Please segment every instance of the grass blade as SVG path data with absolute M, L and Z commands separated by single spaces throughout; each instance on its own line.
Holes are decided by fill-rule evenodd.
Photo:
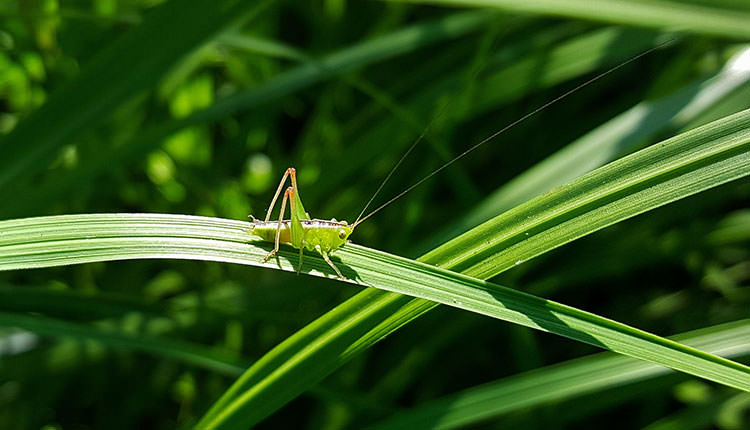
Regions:
M 554 47 L 547 51 L 536 51 L 520 54 L 513 45 L 493 53 L 487 63 L 497 63 L 496 70 L 486 76 L 478 76 L 470 106 L 453 114 L 456 121 L 465 121 L 564 82 L 571 81 L 598 70 L 603 71 L 657 44 L 658 35 L 647 31 L 618 28 L 605 28 L 587 32 L 568 39 L 558 40 L 554 36 L 560 29 L 554 28 L 536 35 L 536 39 L 528 42 L 532 44 L 546 41 Z M 369 164 L 376 163 L 383 155 L 378 143 L 389 139 L 394 126 L 394 119 L 387 118 L 374 124 L 368 124 L 366 132 L 355 136 L 352 143 L 345 150 L 345 158 L 353 161 L 320 178 L 320 185 L 307 194 L 314 197 L 317 189 L 325 190 L 334 189 L 356 178 L 356 174 Z M 448 95 L 462 87 L 462 80 L 454 74 L 447 73 L 443 81 L 403 103 L 422 118 L 428 118 L 441 94 Z M 418 134 L 412 137 L 398 140 L 388 146 L 393 150 L 401 154 Z M 514 81 L 514 85 L 506 84 Z
M 170 339 L 123 333 L 117 330 L 101 328 L 85 324 L 70 322 L 55 318 L 6 312 L 0 311 L 0 326 L 21 328 L 41 335 L 64 338 L 72 338 L 80 340 L 93 340 L 115 348 L 145 352 L 158 356 L 165 357 L 201 367 L 224 375 L 235 376 L 241 373 L 243 369 L 247 367 L 248 361 L 238 359 L 234 356 L 203 345 Z
M 684 197 L 750 174 L 750 110 L 746 110 L 670 139 L 620 159 L 590 173 L 571 183 L 504 213 L 425 255 L 425 259 L 443 261 L 450 267 L 473 276 L 488 278 L 540 254 L 591 232 Z
M 750 368 L 586 312 L 524 293 L 411 260 L 355 245 L 349 245 L 340 250 L 342 272 L 353 282 L 441 303 L 556 334 L 676 369 L 744 390 L 750 390 Z M 92 214 L 32 218 L 0 222 L 0 230 L 4 232 L 0 245 L 0 270 L 40 267 L 140 258 L 166 258 L 208 260 L 271 267 L 293 271 L 298 251 L 284 248 L 277 263 L 260 261 L 270 248 L 266 242 L 245 243 L 248 239 L 246 222 L 191 216 L 148 214 Z M 218 428 L 233 423 L 245 423 L 271 412 L 263 409 L 250 413 L 246 406 L 255 393 L 251 390 L 242 393 L 205 425 Z M 318 276 L 334 276 L 322 258 L 307 256 L 302 271 Z M 314 325 L 305 331 L 313 337 L 330 328 L 324 324 Z M 275 367 L 277 373 L 270 381 L 297 376 Z M 320 346 L 316 342 L 304 342 L 307 348 L 302 358 Z M 351 308 L 352 317 L 362 317 L 361 309 Z M 376 290 L 369 289 L 364 293 L 376 300 Z M 255 366 L 267 367 L 268 355 Z M 265 384 L 254 384 L 255 390 L 263 391 Z M 289 358 L 285 353 L 279 356 L 285 363 Z

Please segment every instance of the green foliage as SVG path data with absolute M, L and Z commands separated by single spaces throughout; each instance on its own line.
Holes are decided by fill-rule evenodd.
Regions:
M 599 427 L 614 420 L 627 428 L 739 427 L 747 415 L 750 384 L 747 310 L 749 306 L 750 78 L 748 8 L 742 1 L 669 0 L 603 1 L 594 9 L 588 1 L 417 1 L 377 3 L 193 1 L 93 2 L 24 1 L 0 7 L 0 318 L 0 428 L 294 428 Z M 271 246 L 252 238 L 246 214 L 263 215 L 284 168 L 296 166 L 302 199 L 312 218 L 353 218 L 412 142 L 424 132 L 424 138 L 382 190 L 375 207 L 483 139 L 541 105 L 667 39 L 673 42 L 612 72 L 493 139 L 357 227 L 348 244 L 333 255 L 349 282 L 339 282 L 323 259 L 307 252 L 301 275 L 295 277 L 297 250 L 283 246 L 279 258 L 260 262 Z

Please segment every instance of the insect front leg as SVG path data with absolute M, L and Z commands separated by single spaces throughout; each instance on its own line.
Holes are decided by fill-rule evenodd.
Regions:
M 280 236 L 281 228 L 283 224 L 283 218 L 286 207 L 287 200 L 291 197 L 292 189 L 290 186 L 285 192 L 282 200 L 279 218 L 278 222 L 274 241 L 275 245 L 273 249 L 263 260 L 263 262 L 267 262 L 270 258 L 274 256 L 278 253 L 280 246 Z
M 336 272 L 340 279 L 345 280 L 347 280 L 346 279 L 339 270 L 330 259 L 328 252 L 322 251 L 320 247 L 319 246 L 315 248 L 319 251 L 323 258 L 332 269 Z

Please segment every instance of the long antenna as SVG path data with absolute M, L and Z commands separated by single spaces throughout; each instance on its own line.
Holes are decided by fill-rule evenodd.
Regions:
M 354 226 L 360 223 L 360 219 L 367 209 L 377 196 L 391 177 L 402 163 L 417 145 L 421 142 L 438 118 L 441 117 L 450 103 L 446 102 L 441 108 L 438 114 L 434 116 L 430 122 L 408 149 L 401 157 L 386 176 L 377 189 L 365 205 L 358 216 L 353 225 Z
M 621 68 L 677 40 L 673 38 L 660 43 L 653 47 L 609 69 L 599 74 L 568 91 L 538 107 L 485 138 L 430 173 L 378 207 L 364 217 L 358 217 L 357 221 L 351 226 L 353 228 L 384 208 L 405 195 L 429 179 L 476 149 L 545 109 L 587 86 L 590 85 Z M 416 141 L 405 155 L 413 149 L 417 142 Z M 403 161 L 403 156 L 397 165 Z
M 384 187 L 395 172 L 416 146 L 422 141 L 433 126 L 444 114 L 447 110 L 448 106 L 452 104 L 458 97 L 461 93 L 456 93 L 443 104 L 437 114 L 436 113 L 415 141 L 411 145 L 389 172 L 363 208 L 353 224 L 352 228 L 360 223 L 363 215 L 367 209 Z M 478 76 L 482 69 L 482 67 L 476 67 L 473 71 L 469 79 L 474 79 Z

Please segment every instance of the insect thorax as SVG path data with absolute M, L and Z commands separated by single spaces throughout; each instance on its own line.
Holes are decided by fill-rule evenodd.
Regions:
M 300 220 L 304 233 L 304 247 L 310 250 L 315 250 L 316 246 L 320 246 L 322 251 L 329 252 L 336 249 L 344 244 L 353 230 L 351 226 L 344 221 L 340 221 L 313 219 L 311 220 Z M 277 230 L 279 225 L 278 221 L 254 221 L 253 224 L 252 234 L 256 235 L 267 241 L 274 241 Z M 283 220 L 279 232 L 279 238 L 281 243 L 287 243 L 297 247 L 296 244 L 291 243 L 291 220 Z

